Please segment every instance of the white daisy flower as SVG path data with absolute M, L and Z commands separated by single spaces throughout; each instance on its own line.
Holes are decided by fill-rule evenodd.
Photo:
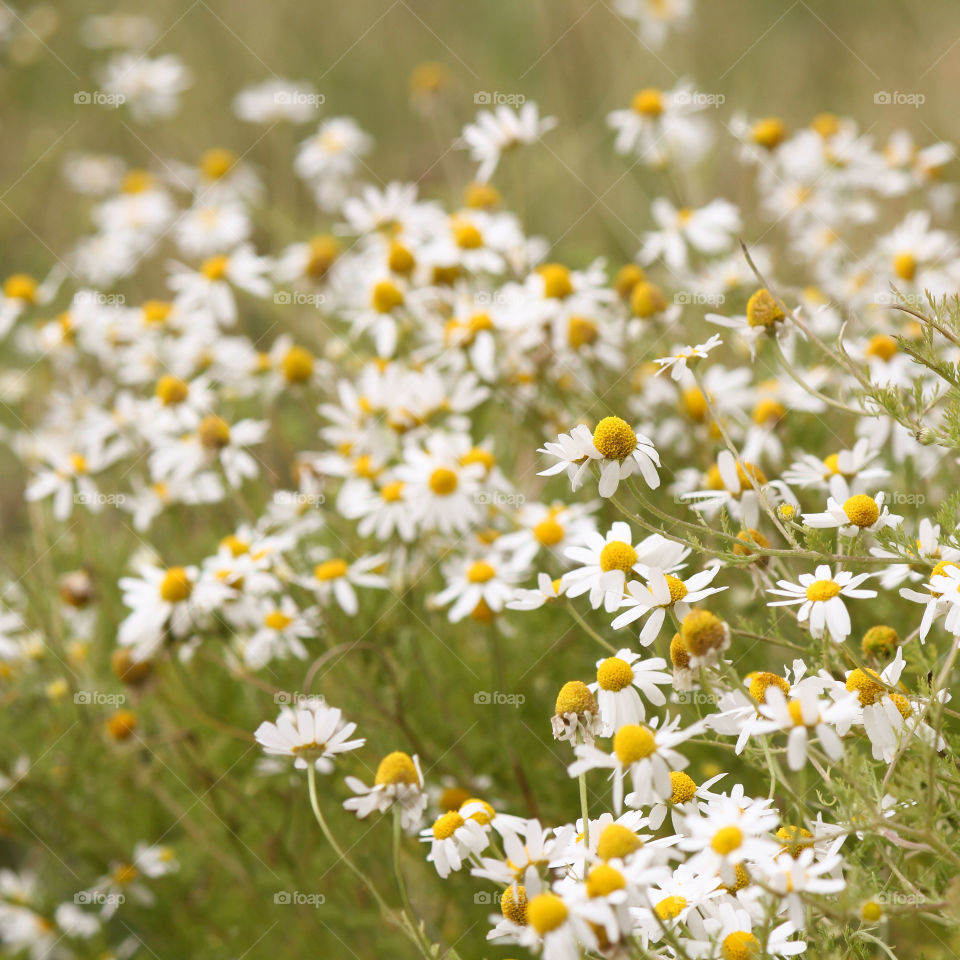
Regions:
M 828 498 L 826 513 L 803 513 L 803 522 L 810 527 L 822 529 L 839 528 L 839 532 L 842 536 L 851 537 L 862 531 L 872 532 L 889 527 L 897 527 L 902 523 L 903 517 L 890 513 L 888 508 L 884 505 L 884 493 L 880 492 L 873 497 L 863 494 L 856 494 L 846 499 L 841 506 L 832 496 Z

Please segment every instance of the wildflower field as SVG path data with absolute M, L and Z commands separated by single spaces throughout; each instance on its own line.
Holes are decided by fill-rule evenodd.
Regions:
M 960 236 L 955 90 L 960 80 L 960 12 L 954 0 L 712 0 L 493 0 L 475 5 L 408 0 L 104 3 L 0 2 L 0 230 L 0 956 L 36 960 L 300 957 L 545 960 L 930 960 L 960 956 L 960 713 L 951 695 L 960 667 Z

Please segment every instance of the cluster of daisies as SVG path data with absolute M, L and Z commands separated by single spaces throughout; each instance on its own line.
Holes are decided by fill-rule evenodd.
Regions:
M 487 938 L 557 960 L 584 956 L 743 960 L 796 955 L 817 944 L 821 926 L 878 943 L 886 920 L 881 889 L 846 851 L 880 827 L 891 848 L 943 852 L 901 787 L 905 769 L 955 785 L 946 719 L 960 624 L 960 548 L 955 515 L 915 509 L 953 494 L 956 456 L 943 438 L 953 422 L 960 325 L 938 298 L 960 288 L 959 237 L 946 226 L 958 193 L 944 175 L 954 150 L 943 142 L 920 147 L 902 130 L 879 143 L 849 119 L 823 113 L 796 127 L 777 117 L 724 116 L 692 81 L 635 90 L 607 119 L 616 152 L 658 171 L 691 168 L 725 137 L 747 175 L 737 204 L 719 195 L 697 207 L 679 193 L 653 198 L 630 263 L 568 262 L 509 209 L 492 181 L 517 149 L 534 150 L 559 122 L 531 103 L 480 110 L 451 146 L 477 168 L 452 204 L 422 194 L 415 183 L 369 183 L 372 137 L 351 118 L 333 115 L 313 84 L 275 79 L 237 92 L 232 109 L 243 125 L 301 127 L 290 176 L 315 206 L 317 231 L 295 236 L 275 227 L 263 170 L 244 152 L 213 144 L 200 155 L 133 167 L 116 155 L 68 154 L 62 169 L 90 228 L 49 270 L 8 274 L 0 291 L 0 338 L 18 365 L 0 380 L 4 404 L 19 412 L 0 437 L 22 468 L 32 522 L 54 558 L 62 537 L 81 543 L 85 565 L 61 571 L 54 615 L 37 617 L 30 584 L 1 591 L 0 676 L 55 701 L 77 687 L 43 664 L 88 677 L 90 652 L 109 643 L 114 684 L 147 701 L 166 662 L 185 674 L 196 656 L 218 664 L 230 681 L 276 692 L 280 676 L 315 676 L 318 657 L 380 637 L 379 621 L 400 603 L 415 622 L 458 643 L 472 631 L 513 638 L 577 634 L 552 711 L 544 705 L 542 731 L 563 759 L 573 819 L 552 826 L 482 790 L 445 785 L 398 743 L 365 777 L 346 776 L 342 807 L 360 819 L 391 813 L 441 879 L 468 872 L 497 896 Z M 150 880 L 177 867 L 168 848 L 145 845 L 73 901 L 52 907 L 29 875 L 0 872 L 0 941 L 42 958 L 63 940 L 95 938 L 126 896 L 150 904 Z M 154 55 L 150 21 L 118 15 L 89 20 L 83 42 L 109 53 L 100 82 L 135 123 L 175 115 L 192 75 L 174 54 Z M 306 774 L 320 828 L 337 787 L 317 799 L 315 785 L 367 744 L 339 709 L 308 695 L 257 728 L 264 777 L 293 764 Z M 651 45 L 690 15 L 690 0 L 618 0 Z M 113 741 L 139 740 L 140 712 L 125 707 L 109 713 L 105 733 Z M 686 770 L 705 750 L 730 762 L 698 783 Z M 434 954 L 429 928 L 409 917 L 404 928 L 426 957 Z M 854 769 L 865 780 L 858 801 L 834 796 Z M 0 783 L 4 798 L 31 775 L 21 761 Z M 56 658 L 46 657 L 48 622 L 60 632 Z

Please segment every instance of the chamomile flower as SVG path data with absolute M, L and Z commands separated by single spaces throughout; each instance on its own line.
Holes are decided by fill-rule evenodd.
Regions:
M 452 622 L 457 622 L 483 605 L 494 613 L 501 611 L 508 600 L 514 595 L 515 585 L 524 571 L 497 551 L 489 553 L 480 559 L 465 558 L 453 566 L 446 574 L 448 586 L 433 599 L 436 605 L 441 607 L 453 602 L 448 613 L 448 619 Z
M 316 563 L 310 576 L 301 577 L 300 583 L 304 587 L 313 591 L 323 605 L 334 601 L 348 616 L 355 616 L 360 608 L 355 587 L 381 589 L 388 587 L 388 580 L 380 571 L 385 566 L 386 554 L 376 554 L 347 560 L 341 557 L 329 557 Z
M 847 537 L 855 536 L 862 531 L 874 532 L 881 529 L 899 526 L 904 517 L 890 513 L 884 503 L 883 491 L 872 497 L 865 494 L 857 494 L 847 498 L 841 505 L 832 497 L 828 498 L 827 511 L 822 513 L 803 513 L 803 522 L 810 527 L 823 529 L 838 528 L 840 534 Z
M 451 810 L 439 816 L 432 826 L 420 832 L 421 841 L 431 843 L 431 848 L 426 861 L 433 863 L 440 878 L 447 878 L 451 872 L 458 871 L 466 860 L 479 855 L 488 845 L 488 838 L 484 827 L 476 820 L 457 811 Z
M 673 748 L 702 730 L 701 724 L 693 724 L 683 730 L 679 729 L 680 718 L 676 716 L 661 723 L 658 717 L 649 724 L 625 724 L 614 733 L 612 753 L 608 754 L 588 743 L 576 747 L 577 760 L 567 768 L 571 778 L 593 769 L 612 769 L 614 810 L 619 814 L 623 805 L 625 779 L 629 776 L 634 804 L 642 806 L 670 797 L 672 793 L 671 771 L 685 769 L 689 760 Z
M 401 751 L 395 751 L 386 755 L 380 762 L 376 771 L 373 785 L 368 787 L 358 778 L 346 777 L 346 785 L 356 795 L 344 801 L 344 808 L 355 812 L 360 820 L 375 812 L 384 813 L 395 805 L 399 806 L 402 826 L 407 830 L 412 830 L 419 826 L 429 798 L 423 789 L 424 783 L 418 757 Z
M 565 589 L 561 578 L 551 579 L 548 573 L 540 572 L 537 578 L 537 587 L 534 589 L 516 588 L 512 598 L 505 605 L 507 609 L 526 611 L 538 609 L 548 602 L 564 595 Z
M 859 585 L 869 578 L 869 573 L 855 575 L 847 571 L 832 572 L 828 565 L 819 565 L 813 574 L 801 574 L 796 585 L 785 580 L 779 580 L 777 588 L 770 588 L 767 593 L 787 597 L 786 600 L 769 601 L 767 606 L 801 605 L 797 615 L 799 622 L 809 624 L 811 635 L 819 640 L 826 632 L 835 643 L 842 643 L 851 631 L 850 617 L 843 599 L 869 599 L 877 596 L 876 591 L 859 589 Z
M 670 201 L 662 197 L 654 200 L 651 206 L 652 216 L 659 229 L 645 233 L 639 255 L 640 264 L 646 265 L 660 259 L 672 270 L 680 272 L 687 268 L 690 248 L 698 252 L 711 255 L 723 253 L 730 247 L 733 237 L 742 227 L 738 207 L 725 200 L 716 198 L 700 209 L 688 208 L 677 209 Z
M 728 588 L 724 586 L 716 588 L 709 587 L 720 568 L 715 566 L 685 579 L 656 570 L 650 570 L 649 582 L 645 585 L 636 580 L 626 584 L 626 592 L 619 606 L 629 608 L 616 617 L 611 624 L 614 629 L 620 629 L 647 614 L 647 619 L 639 635 L 640 644 L 647 647 L 658 637 L 668 610 L 673 612 L 677 618 L 684 619 L 690 611 L 689 605 Z
M 602 736 L 610 736 L 623 725 L 641 723 L 646 717 L 645 707 L 639 693 L 656 706 L 663 706 L 666 702 L 665 696 L 657 687 L 671 684 L 671 675 L 662 671 L 667 663 L 661 658 L 639 659 L 640 655 L 623 648 L 613 656 L 596 661 L 597 680 L 588 687 L 596 695 L 602 727 Z
M 598 491 L 601 497 L 611 497 L 616 493 L 619 483 L 636 473 L 640 474 L 650 489 L 659 488 L 660 480 L 657 469 L 660 465 L 659 456 L 651 440 L 642 434 L 637 434 L 621 417 L 609 416 L 599 421 L 592 435 L 592 442 L 600 467 L 600 477 Z
M 364 745 L 365 739 L 350 739 L 356 728 L 356 724 L 344 722 L 340 709 L 330 707 L 321 699 L 307 699 L 294 708 L 284 707 L 275 723 L 265 721 L 256 729 L 255 736 L 267 755 L 293 757 L 296 769 L 305 769 L 312 763 L 320 773 L 330 773 L 334 766 L 333 761 L 339 754 L 354 750 Z
M 870 486 L 874 487 L 889 478 L 890 472 L 875 462 L 880 454 L 879 449 L 872 448 L 868 439 L 864 438 L 856 442 L 853 448 L 841 450 L 822 459 L 806 453 L 783 473 L 783 480 L 789 484 L 805 488 L 828 489 L 831 496 L 842 504 L 853 494 L 864 492 Z
M 479 111 L 473 123 L 464 126 L 459 145 L 470 150 L 471 159 L 480 164 L 475 178 L 482 183 L 488 181 L 494 172 L 504 152 L 516 146 L 534 143 L 557 124 L 556 118 L 551 117 L 541 118 L 536 103 L 528 101 L 517 110 L 501 103 L 493 111 L 483 110 Z
M 723 344 L 719 334 L 714 334 L 706 342 L 692 346 L 678 346 L 673 348 L 673 352 L 670 356 L 657 358 L 654 362 L 661 366 L 656 375 L 669 370 L 671 379 L 678 382 L 682 379 L 688 368 L 700 359 L 706 358 L 711 350 Z

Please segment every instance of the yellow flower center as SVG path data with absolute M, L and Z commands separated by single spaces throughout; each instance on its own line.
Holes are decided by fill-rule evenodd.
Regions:
M 861 705 L 866 706 L 876 703 L 885 694 L 885 689 L 880 681 L 880 677 L 874 670 L 856 668 L 848 675 L 845 686 L 848 691 L 857 693 L 858 699 Z
M 457 810 L 469 799 L 469 792 L 464 788 L 457 786 L 445 788 L 442 793 L 438 802 L 439 808 L 446 811 Z
M 70 461 L 73 472 L 78 475 L 86 473 L 88 468 L 87 460 L 82 454 L 74 453 L 70 455 Z
M 862 639 L 861 646 L 863 654 L 868 657 L 887 656 L 891 655 L 901 641 L 896 629 L 886 625 L 875 625 L 866 631 Z
M 772 686 L 778 687 L 786 697 L 790 692 L 790 686 L 786 679 L 774 673 L 761 671 L 750 675 L 749 694 L 759 703 L 765 703 L 767 690 Z
M 454 471 L 447 468 L 437 468 L 431 473 L 428 483 L 430 488 L 433 493 L 439 496 L 447 496 L 453 493 L 457 489 L 458 483 L 458 479 L 457 475 Z
M 711 846 L 714 851 L 722 856 L 728 855 L 739 848 L 743 841 L 743 835 L 741 830 L 735 826 L 727 826 L 719 829 L 711 841 Z
M 735 931 L 724 938 L 721 945 L 722 960 L 754 960 L 761 954 L 761 945 L 757 938 L 751 933 L 746 931 Z
M 468 466 L 474 464 L 481 464 L 487 473 L 495 466 L 496 462 L 494 455 L 490 451 L 480 447 L 474 447 L 460 459 L 461 466 Z
M 657 915 L 663 921 L 675 919 L 688 905 L 688 901 L 681 896 L 675 895 L 666 897 L 657 903 L 654 908 Z
M 187 600 L 192 593 L 193 585 L 185 567 L 171 567 L 166 571 L 160 586 L 160 596 L 167 603 L 178 603 Z
M 680 633 L 675 633 L 671 640 L 669 651 L 672 664 L 678 670 L 684 670 L 689 668 L 690 662 L 690 656 L 683 639 Z
M 298 346 L 292 346 L 283 357 L 283 373 L 286 380 L 291 383 L 298 383 L 307 381 L 311 377 L 314 367 L 314 358 L 311 352 L 305 348 Z
M 876 357 L 884 361 L 889 361 L 899 350 L 896 340 L 891 336 L 883 334 L 877 334 L 871 337 L 866 350 L 868 356 Z
M 435 839 L 441 840 L 449 838 L 453 836 L 456 830 L 463 826 L 464 820 L 462 816 L 456 811 L 449 811 L 438 818 L 434 823 L 432 829 L 433 835 Z
M 803 827 L 795 825 L 787 825 L 779 828 L 776 833 L 776 837 L 784 843 L 786 851 L 795 859 L 804 849 L 813 848 L 814 834 Z
M 386 502 L 390 503 L 402 500 L 405 484 L 399 480 L 383 485 L 380 490 L 380 497 Z
M 220 542 L 220 546 L 228 548 L 232 556 L 236 558 L 248 552 L 250 548 L 250 544 L 246 541 L 241 539 L 235 535 L 231 534 L 223 538 Z
M 893 261 L 893 267 L 894 271 L 899 278 L 905 281 L 912 281 L 915 277 L 918 265 L 915 255 L 910 252 L 901 252 L 894 256 Z
M 670 595 L 670 599 L 667 605 L 672 606 L 687 595 L 688 589 L 681 579 L 669 574 L 665 576 Z
M 213 180 L 222 178 L 233 168 L 237 161 L 237 157 L 232 151 L 222 148 L 213 148 L 206 151 L 202 156 L 200 163 L 201 170 L 207 178 Z
M 861 909 L 861 916 L 863 920 L 869 923 L 877 923 L 883 918 L 883 908 L 875 901 L 871 900 L 864 903 Z
M 286 628 L 292 622 L 292 618 L 280 610 L 273 610 L 264 617 L 264 625 L 269 628 L 276 631 L 280 631 Z
M 542 893 L 528 901 L 526 913 L 529 924 L 541 937 L 560 927 L 566 921 L 568 914 L 568 909 L 560 897 L 552 893 Z
M 499 191 L 494 187 L 488 184 L 476 182 L 471 182 L 464 190 L 464 205 L 471 209 L 490 209 L 497 206 L 500 201 Z
M 461 806 L 461 814 L 464 807 L 478 805 L 482 808 L 469 814 L 468 819 L 471 819 L 483 825 L 489 824 L 495 816 L 495 811 L 492 805 L 481 799 L 468 797 Z
M 528 903 L 524 886 L 520 885 L 514 886 L 512 885 L 503 891 L 500 903 L 502 915 L 509 920 L 519 925 L 527 925 L 527 915 Z
M 371 297 L 372 306 L 378 313 L 389 313 L 405 303 L 403 294 L 397 286 L 389 281 L 380 281 L 374 287 Z
M 726 643 L 729 636 L 725 623 L 708 610 L 691 610 L 682 621 L 680 634 L 687 652 L 698 657 L 722 648 Z
M 783 309 L 766 288 L 760 288 L 749 298 L 746 311 L 748 326 L 753 327 L 760 327 L 767 328 L 771 327 L 776 323 L 783 320 L 785 316 Z
M 629 572 L 637 562 L 638 556 L 633 546 L 623 541 L 609 541 L 601 551 L 599 562 L 602 571 L 607 572 L 618 570 Z
M 611 823 L 606 826 L 598 838 L 597 855 L 602 859 L 624 859 L 643 846 L 643 842 L 633 830 L 621 824 Z
M 212 281 L 217 281 L 221 280 L 225 277 L 227 268 L 229 263 L 229 258 L 225 255 L 219 255 L 207 259 L 201 266 L 201 271 L 206 278 Z
M 118 710 L 109 717 L 106 724 L 107 733 L 113 739 L 120 741 L 128 739 L 134 732 L 139 724 L 136 715 L 127 710 Z
M 780 422 L 786 416 L 786 410 L 782 403 L 771 398 L 766 398 L 759 401 L 756 405 L 753 411 L 752 416 L 753 421 L 759 425 L 774 425 Z
M 167 320 L 173 309 L 172 303 L 155 300 L 151 300 L 146 302 L 142 305 L 143 321 L 148 325 L 161 325 Z
M 847 499 L 843 505 L 844 512 L 852 524 L 862 528 L 870 526 L 876 522 L 879 517 L 880 511 L 874 499 L 866 494 L 857 494 Z
M 617 657 L 611 657 L 604 660 L 597 669 L 597 681 L 602 690 L 619 691 L 631 685 L 634 678 L 632 667 L 624 659 Z
M 630 295 L 630 305 L 633 315 L 643 319 L 648 318 L 666 310 L 668 304 L 662 290 L 656 285 L 645 280 L 641 280 L 634 285 Z
M 694 798 L 697 789 L 697 785 L 693 779 L 687 774 L 681 771 L 671 771 L 670 775 L 672 790 L 670 802 L 674 804 L 680 804 L 688 802 Z
M 533 529 L 533 535 L 540 544 L 547 547 L 554 546 L 563 540 L 565 533 L 564 527 L 551 516 L 536 525 Z
M 230 427 L 221 417 L 214 415 L 207 415 L 200 423 L 197 430 L 197 435 L 203 447 L 212 450 L 220 450 L 228 444 L 230 439 Z
M 628 299 L 636 285 L 645 279 L 645 273 L 639 265 L 629 263 L 620 268 L 614 280 L 613 286 L 618 295 L 623 299 Z
M 477 561 L 472 564 L 467 572 L 467 580 L 471 583 L 484 583 L 494 578 L 496 574 L 496 570 L 490 563 L 483 561 Z
M 336 239 L 327 235 L 319 235 L 311 240 L 309 246 L 309 257 L 304 271 L 306 276 L 316 280 L 322 279 L 326 275 L 339 253 L 340 245 Z
M 627 766 L 638 762 L 652 755 L 657 749 L 655 738 L 650 729 L 643 725 L 635 724 L 628 724 L 621 727 L 614 736 L 613 744 L 614 752 L 622 765 Z
M 549 263 L 537 268 L 543 282 L 543 296 L 551 299 L 564 299 L 574 291 L 570 270 L 566 267 L 556 263 Z
M 591 898 L 605 897 L 616 891 L 626 888 L 626 881 L 622 873 L 604 862 L 590 870 L 586 880 L 586 893 Z
M 6 278 L 2 288 L 4 297 L 15 299 L 30 303 L 34 302 L 38 285 L 34 278 L 26 274 L 13 274 Z
M 127 194 L 137 194 L 145 192 L 153 186 L 154 180 L 153 176 L 148 171 L 141 169 L 134 169 L 126 173 L 122 182 L 121 191 Z
M 483 246 L 483 237 L 480 231 L 474 224 L 466 222 L 462 222 L 455 225 L 453 229 L 454 239 L 458 247 L 462 249 L 476 249 Z
M 768 150 L 772 150 L 782 142 L 786 135 L 786 127 L 778 117 L 767 117 L 755 122 L 751 132 L 751 137 L 754 142 Z
M 167 374 L 161 377 L 156 384 L 155 394 L 165 406 L 178 405 L 188 398 L 189 388 L 186 382 L 175 376 Z
M 562 686 L 556 700 L 555 707 L 555 714 L 561 716 L 571 713 L 581 716 L 587 713 L 595 715 L 599 712 L 596 699 L 586 684 L 581 681 L 569 681 Z
M 652 88 L 645 88 L 635 93 L 632 99 L 631 104 L 632 109 L 639 114 L 648 117 L 657 117 L 661 115 L 663 111 L 663 102 L 661 93 L 658 89 Z
M 568 345 L 573 349 L 577 349 L 595 342 L 598 336 L 598 328 L 596 323 L 586 316 L 570 316 L 568 323 Z
M 806 598 L 811 601 L 816 602 L 824 602 L 833 598 L 839 595 L 841 588 L 834 580 L 818 580 L 808 586 L 806 590 Z
M 346 561 L 340 558 L 336 558 L 321 563 L 315 566 L 314 571 L 315 578 L 320 581 L 328 581 L 344 577 L 348 571 L 348 565 Z
M 416 785 L 420 782 L 415 765 L 412 759 L 407 753 L 400 751 L 394 751 L 385 756 L 380 762 L 375 775 L 375 785 Z
M 598 423 L 593 435 L 593 443 L 599 453 L 604 457 L 609 459 L 622 460 L 634 451 L 637 445 L 637 438 L 635 433 L 627 422 L 617 416 L 609 416 L 604 418 Z

